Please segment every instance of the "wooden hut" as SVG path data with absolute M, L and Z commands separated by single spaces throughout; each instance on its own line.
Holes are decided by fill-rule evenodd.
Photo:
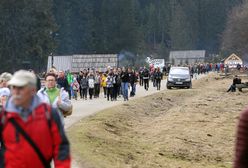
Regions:
M 234 54 L 232 54 L 224 60 L 224 64 L 229 66 L 229 68 L 236 68 L 238 64 L 242 66 L 243 66 L 243 61 L 240 57 L 233 53 Z
M 173 65 L 185 64 L 189 64 L 200 63 L 205 62 L 206 52 L 205 50 L 187 50 L 183 51 L 171 51 L 170 53 L 169 60 L 170 58 L 170 63 L 175 64 Z
M 106 67 L 117 67 L 118 62 L 118 58 L 117 54 L 93 54 L 91 55 L 80 55 L 60 56 L 54 56 L 54 66 L 58 69 L 56 70 L 61 70 L 65 71 L 68 70 L 71 72 L 78 72 L 85 69 L 91 69 L 93 68 L 100 71 L 104 71 L 108 68 Z M 49 70 L 51 67 L 52 57 L 50 56 L 49 55 L 47 69 Z

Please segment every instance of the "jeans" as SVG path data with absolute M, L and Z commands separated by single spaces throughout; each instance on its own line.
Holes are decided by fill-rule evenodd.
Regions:
M 149 79 L 145 79 L 144 82 L 144 86 L 145 90 L 148 90 L 149 86 Z
M 135 96 L 136 94 L 136 84 L 134 83 L 135 84 L 131 84 L 131 90 L 132 88 L 130 95 L 131 96 Z
M 157 80 L 155 79 L 153 79 L 153 87 L 157 87 Z
M 72 86 L 70 86 L 70 88 L 71 96 L 74 97 L 74 92 Z
M 94 90 L 95 88 L 94 93 L 96 95 L 94 95 L 97 99 L 99 97 L 100 91 L 100 84 L 95 84 L 94 87 L 95 85 Z
M 157 89 L 158 90 L 160 90 L 161 86 L 161 79 L 156 79 Z
M 77 90 L 73 90 L 73 92 L 75 100 L 77 100 L 77 93 L 78 91 Z
M 104 96 L 106 99 L 107 93 L 107 88 L 105 87 L 103 87 L 104 92 Z
M 85 99 L 87 99 L 87 95 L 88 89 L 87 88 L 83 88 L 82 91 L 82 97 Z
M 110 98 L 112 102 L 113 100 L 113 87 L 109 87 L 108 89 L 107 87 L 107 99 L 109 102 Z
M 229 91 L 233 92 L 236 92 L 236 86 L 235 85 L 231 85 L 227 92 L 231 92 Z
M 82 89 L 80 85 L 79 91 L 81 99 L 82 97 Z
M 129 83 L 127 82 L 122 82 L 121 86 L 122 84 L 122 95 L 123 93 L 124 100 L 128 100 L 128 91 Z
M 136 84 L 134 84 L 132 89 L 133 89 L 134 94 L 136 95 Z
M 94 88 L 89 88 L 89 93 L 90 99 L 92 99 L 94 92 Z
M 139 80 L 140 86 L 143 86 L 144 82 L 143 77 L 140 77 L 140 82 Z
M 114 84 L 113 91 L 113 99 L 116 100 L 117 100 L 118 92 L 119 88 L 118 84 Z

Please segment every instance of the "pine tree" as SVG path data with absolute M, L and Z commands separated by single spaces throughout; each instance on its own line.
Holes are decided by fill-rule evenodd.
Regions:
M 6 0 L 2 0 L 0 3 L 0 35 L 1 39 L 0 44 L 0 57 L 2 65 L 0 70 L 10 70 L 14 71 L 21 68 L 27 68 L 22 64 L 28 64 L 29 68 L 40 70 L 43 68 L 39 65 L 45 65 L 48 56 L 54 48 L 54 44 L 50 33 L 54 30 L 55 26 L 53 18 L 51 12 L 52 2 L 49 0 L 37 1 L 30 0 L 22 1 Z

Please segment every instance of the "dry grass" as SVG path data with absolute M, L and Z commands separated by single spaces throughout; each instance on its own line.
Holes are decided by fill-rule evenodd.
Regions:
M 79 160 L 89 167 L 96 168 L 157 168 L 161 167 L 168 168 L 230 168 L 232 165 L 232 160 L 235 137 L 235 132 L 237 120 L 240 113 L 247 103 L 247 92 L 241 93 L 226 93 L 226 89 L 230 86 L 231 79 L 220 79 L 213 75 L 194 82 L 194 89 L 190 90 L 176 90 L 166 91 L 130 102 L 114 108 L 108 109 L 81 121 L 71 128 L 68 132 L 72 147 L 73 152 L 77 155 Z

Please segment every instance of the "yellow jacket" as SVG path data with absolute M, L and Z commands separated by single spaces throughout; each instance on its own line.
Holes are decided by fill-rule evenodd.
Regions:
M 102 80 L 101 85 L 102 87 L 106 87 L 107 85 L 107 77 L 103 75 L 102 78 L 101 82 Z

